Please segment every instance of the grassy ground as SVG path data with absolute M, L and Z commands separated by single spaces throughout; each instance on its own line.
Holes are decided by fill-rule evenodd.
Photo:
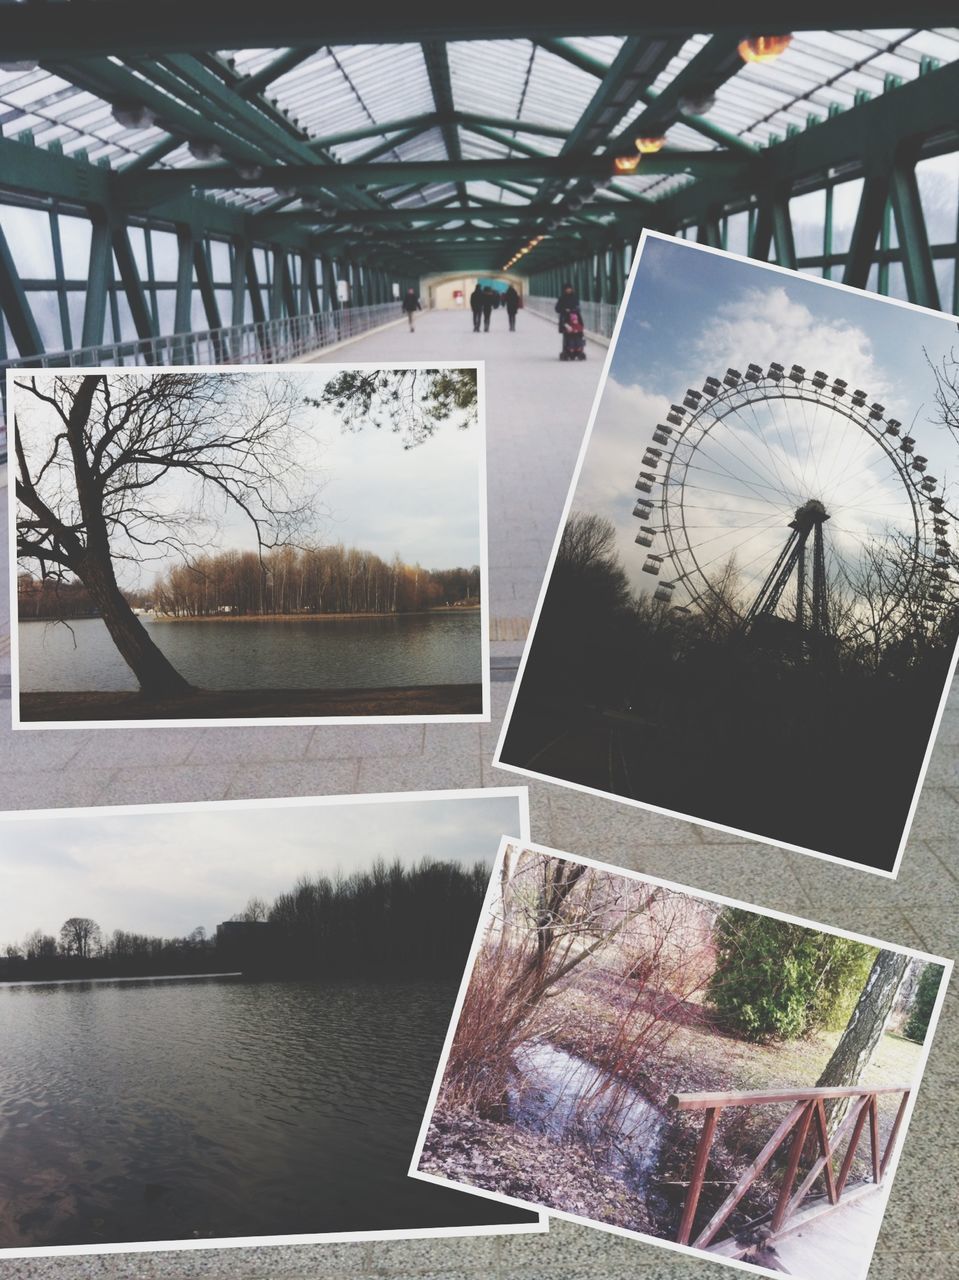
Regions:
M 136 693 L 53 692 L 20 693 L 20 720 L 32 722 L 56 721 L 220 719 L 255 717 L 260 718 L 402 716 L 428 716 L 482 713 L 482 685 L 476 684 L 462 685 L 438 685 L 391 689 L 320 690 L 306 689 L 228 690 L 199 690 L 181 697 L 159 699 Z
M 664 1238 L 675 1238 L 703 1120 L 702 1113 L 679 1113 L 666 1106 L 671 1093 L 752 1090 L 774 1087 L 813 1087 L 841 1035 L 839 1031 L 817 1033 L 804 1040 L 764 1045 L 751 1044 L 721 1030 L 701 1003 L 681 1004 L 669 1017 L 669 1036 L 654 1052 L 627 1065 L 620 1074 L 665 1111 L 667 1126 L 662 1155 L 641 1197 L 597 1183 L 597 1172 L 585 1150 L 524 1132 L 512 1124 L 482 1121 L 439 1108 L 424 1153 L 424 1167 L 462 1181 Z M 600 1065 L 615 1053 L 614 1042 L 624 1006 L 632 997 L 628 986 L 604 973 L 577 973 L 549 1003 L 537 1032 L 560 1047 Z M 708 1163 L 697 1226 L 701 1228 L 789 1109 L 779 1106 L 724 1109 Z M 861 1082 L 866 1085 L 906 1085 L 915 1079 L 922 1047 L 895 1034 L 885 1034 Z M 747 1195 L 729 1223 L 735 1232 L 769 1212 L 777 1195 L 781 1160 Z M 880 1100 L 880 1140 L 884 1144 L 899 1105 L 898 1094 Z M 869 1176 L 868 1136 L 864 1133 L 848 1184 Z M 804 1159 L 814 1155 L 810 1140 Z M 811 1195 L 824 1188 L 820 1178 Z

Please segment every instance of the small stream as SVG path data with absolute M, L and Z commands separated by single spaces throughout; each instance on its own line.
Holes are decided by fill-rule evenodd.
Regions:
M 608 1173 L 625 1181 L 633 1191 L 642 1192 L 658 1162 L 667 1122 L 657 1107 L 636 1089 L 616 1081 L 611 1089 L 609 1077 L 593 1064 L 546 1041 L 533 1041 L 522 1046 L 513 1057 L 517 1073 L 509 1093 L 510 1118 L 521 1127 L 559 1139 L 568 1138 L 585 1142 Z

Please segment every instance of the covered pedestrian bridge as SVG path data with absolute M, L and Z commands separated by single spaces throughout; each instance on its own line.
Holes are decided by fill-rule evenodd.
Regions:
M 722 27 L 650 18 L 647 7 L 592 3 L 573 19 L 530 19 L 497 2 L 474 14 L 412 2 L 372 28 L 361 10 L 272 0 L 268 22 L 225 2 L 32 0 L 0 6 L 0 363 L 55 364 L 275 361 L 306 354 L 395 318 L 399 292 L 424 282 L 512 274 L 530 297 L 552 297 L 567 276 L 591 309 L 588 326 L 609 332 L 638 235 L 647 226 L 950 311 L 957 307 L 959 31 L 936 27 L 937 5 L 872 5 L 873 30 L 858 30 L 861 6 L 809 4 L 775 11 L 739 0 L 722 7 Z

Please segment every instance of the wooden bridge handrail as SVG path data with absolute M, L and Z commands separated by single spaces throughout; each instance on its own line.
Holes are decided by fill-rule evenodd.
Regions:
M 703 1110 L 705 1114 L 676 1239 L 681 1245 L 690 1243 L 710 1152 L 721 1112 L 728 1107 L 790 1102 L 794 1106 L 693 1241 L 693 1248 L 709 1248 L 737 1205 L 779 1149 L 789 1140 L 789 1152 L 770 1226 L 774 1236 L 798 1208 L 817 1179 L 824 1176 L 830 1207 L 839 1204 L 863 1130 L 868 1122 L 873 1184 L 881 1184 L 906 1110 L 912 1086 L 892 1086 L 795 1089 L 679 1094 L 670 1095 L 669 1105 L 680 1111 Z M 880 1151 L 878 1095 L 899 1094 L 903 1095 L 884 1151 Z M 829 1134 L 825 1100 L 857 1098 L 834 1134 Z M 805 1143 L 808 1135 L 813 1134 L 820 1153 L 794 1193 Z M 849 1143 L 837 1178 L 832 1163 L 840 1143 L 848 1137 Z
M 781 1089 L 735 1092 L 706 1092 L 671 1094 L 666 1105 L 681 1111 L 690 1111 L 748 1105 L 763 1105 L 787 1102 L 803 1102 L 875 1095 L 908 1092 L 911 1085 L 895 1086 L 862 1086 L 838 1088 Z

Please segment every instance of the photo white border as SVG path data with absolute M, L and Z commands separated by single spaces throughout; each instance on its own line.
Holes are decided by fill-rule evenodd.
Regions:
M 650 240 L 665 241 L 778 274 L 834 289 L 872 301 L 877 305 L 891 305 L 947 321 L 954 318 L 935 310 L 794 270 L 645 228 L 638 242 L 597 388 L 542 584 L 492 759 L 493 767 L 525 777 L 547 782 L 761 843 L 807 855 L 889 879 L 897 878 L 959 658 L 959 640 L 954 648 L 892 869 L 871 867 L 856 861 L 710 820 L 502 761 L 501 756 L 562 538 L 606 387 L 610 370 L 646 243 Z
M 522 835 L 511 839 L 529 840 L 529 789 L 523 786 L 327 795 L 197 802 L 181 802 L 0 811 L 0 833 L 4 824 L 20 821 L 54 821 L 157 814 L 236 812 L 253 810 L 387 804 L 484 799 L 508 796 L 517 799 Z M 129 1253 L 167 1252 L 385 1240 L 452 1238 L 485 1235 L 538 1234 L 548 1232 L 548 1217 L 544 1211 L 532 1209 L 539 1214 L 538 1222 L 458 1227 L 417 1228 L 310 1234 L 237 1237 L 198 1240 L 129 1242 L 88 1245 L 47 1246 L 0 1248 L 0 1270 L 5 1260 L 63 1256 L 90 1256 Z M 487 907 L 485 897 L 479 921 Z
M 535 1208 L 554 1217 L 720 1264 L 779 1280 L 782 1273 L 715 1253 L 571 1213 L 418 1170 L 464 1001 L 490 919 L 490 907 L 498 892 L 505 852 L 509 846 L 518 846 L 519 852 L 528 851 L 558 858 L 592 869 L 670 890 L 719 905 L 743 909 L 764 918 L 770 918 L 942 966 L 944 970 L 907 1103 L 879 1193 L 883 1197 L 882 1210 L 884 1219 L 888 1199 L 952 974 L 954 961 L 898 944 L 885 942 L 868 936 L 688 886 L 639 871 L 624 868 L 529 841 L 517 842 L 515 837 L 503 836 L 501 841 L 440 1060 L 409 1171 L 410 1177 L 466 1190 L 519 1207 Z M 857 1280 L 863 1280 L 875 1250 L 875 1240 Z M 798 1280 L 815 1280 L 811 1275 Z
M 60 720 L 26 721 L 20 718 L 19 656 L 16 535 L 17 502 L 14 483 L 8 486 L 8 536 L 11 695 L 12 729 L 20 730 L 115 728 L 242 727 L 297 725 L 325 725 L 487 723 L 491 722 L 490 623 L 487 487 L 487 452 L 485 360 L 465 359 L 461 361 L 318 361 L 312 364 L 298 363 L 231 365 L 136 366 L 51 368 L 27 367 L 7 370 L 7 404 L 8 436 L 14 433 L 14 378 L 41 376 L 48 379 L 71 374 L 108 374 L 117 376 L 152 373 L 226 373 L 264 376 L 272 371 L 303 379 L 325 371 L 331 376 L 342 370 L 377 370 L 476 369 L 477 383 L 478 466 L 477 471 L 480 586 L 481 665 L 482 709 L 476 713 L 426 715 L 243 717 Z M 17 465 L 15 456 L 10 458 L 10 469 L 15 480 Z

